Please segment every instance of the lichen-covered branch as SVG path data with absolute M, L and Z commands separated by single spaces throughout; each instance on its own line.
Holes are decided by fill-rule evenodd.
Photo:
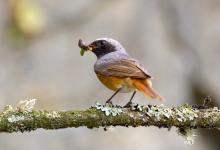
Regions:
M 123 126 L 127 127 L 130 126 L 134 127 L 143 126 L 153 126 L 169 128 L 173 126 L 180 128 L 220 128 L 220 109 L 216 107 L 207 109 L 195 109 L 188 105 L 184 105 L 179 107 L 172 108 L 168 108 L 164 106 L 154 106 L 150 105 L 144 106 L 134 105 L 129 108 L 124 108 L 117 106 L 106 106 L 98 104 L 86 110 L 78 111 L 59 111 L 51 110 L 53 111 L 39 110 L 32 110 L 35 101 L 22 101 L 20 105 L 14 109 L 10 106 L 6 106 L 3 112 L 0 113 L 0 132 L 16 132 L 20 131 L 22 132 L 35 130 L 39 128 L 48 129 L 56 129 L 72 127 L 83 127 L 94 128 L 112 126 Z

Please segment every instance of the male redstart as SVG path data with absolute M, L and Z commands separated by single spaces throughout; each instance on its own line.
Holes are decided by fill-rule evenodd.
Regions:
M 94 66 L 94 70 L 99 80 L 108 88 L 116 92 L 105 102 L 107 103 L 111 102 L 112 98 L 119 92 L 125 93 L 133 91 L 133 93 L 129 101 L 126 106 L 130 105 L 136 93 L 136 89 L 142 92 L 147 96 L 153 99 L 157 99 L 162 101 L 165 99 L 157 93 L 152 87 L 151 77 L 145 69 L 140 65 L 138 61 L 130 57 L 127 53 L 124 47 L 117 41 L 113 39 L 109 38 L 99 38 L 90 44 L 86 45 L 80 38 L 78 45 L 81 49 L 81 55 L 83 55 L 85 51 L 91 51 L 97 56 L 97 60 Z

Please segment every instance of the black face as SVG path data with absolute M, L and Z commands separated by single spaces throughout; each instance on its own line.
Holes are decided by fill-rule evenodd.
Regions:
M 92 49 L 92 53 L 93 51 L 97 57 L 100 58 L 101 56 L 105 56 L 104 55 L 109 53 L 112 52 L 116 51 L 115 46 L 114 46 L 109 42 L 105 40 L 99 40 L 92 42 L 90 45 L 90 47 L 94 48 Z

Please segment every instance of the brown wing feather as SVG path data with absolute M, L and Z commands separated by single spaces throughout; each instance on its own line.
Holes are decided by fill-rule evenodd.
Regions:
M 106 64 L 101 67 L 98 67 L 100 68 L 96 70 L 95 69 L 96 73 L 107 76 L 124 77 L 139 78 L 143 79 L 147 78 L 151 78 L 151 77 L 143 67 L 140 66 L 138 62 L 132 59 L 122 59 L 122 60 L 111 62 L 110 62 Z

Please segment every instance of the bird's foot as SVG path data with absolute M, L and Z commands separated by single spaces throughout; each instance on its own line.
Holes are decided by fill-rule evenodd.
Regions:
M 110 102 L 106 101 L 105 104 L 105 106 L 113 106 L 113 105 L 112 101 L 108 101 Z
M 124 104 L 123 108 L 130 108 L 134 106 L 135 104 L 136 106 L 136 104 L 130 101 L 125 105 Z

